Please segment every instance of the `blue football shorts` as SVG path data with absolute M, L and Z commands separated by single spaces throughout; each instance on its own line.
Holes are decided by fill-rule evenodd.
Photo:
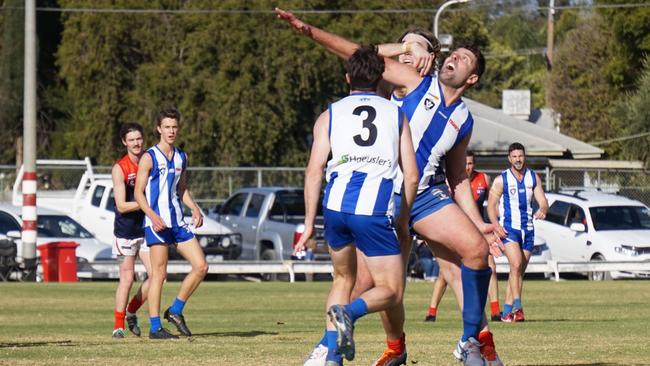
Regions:
M 454 203 L 448 188 L 447 184 L 443 182 L 429 187 L 425 190 L 417 195 L 412 207 L 410 221 L 411 226 L 420 220 L 441 209 L 447 205 Z M 401 202 L 401 196 L 396 194 L 394 196 L 394 216 L 398 218 Z
M 396 255 L 401 253 L 399 243 L 391 216 L 375 216 L 350 214 L 331 210 L 324 207 L 324 214 L 325 238 L 331 248 L 338 249 L 352 243 L 368 257 Z
M 504 244 L 515 243 L 519 244 L 520 248 L 527 251 L 532 252 L 534 247 L 534 230 L 525 231 L 509 228 L 504 228 L 507 232 L 506 237 L 502 240 Z
M 195 237 L 193 233 L 185 226 L 180 227 L 172 228 L 167 228 L 162 231 L 157 232 L 151 227 L 144 227 L 145 239 L 147 246 L 157 245 L 174 244 L 182 243 L 190 240 Z

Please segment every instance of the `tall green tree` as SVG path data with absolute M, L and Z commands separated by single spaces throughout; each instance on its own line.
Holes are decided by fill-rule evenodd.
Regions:
M 609 84 L 605 72 L 610 55 L 608 46 L 613 40 L 613 34 L 601 16 L 595 13 L 583 15 L 578 21 L 576 28 L 568 32 L 563 41 L 556 50 L 554 57 L 554 65 L 549 80 L 549 101 L 554 109 L 561 114 L 560 131 L 584 141 L 600 140 L 615 137 L 618 133 L 615 121 L 610 118 L 609 111 L 614 103 L 615 97 Z
M 5 142 L 4 148 L 0 151 L 0 162 L 7 163 L 14 161 L 16 153 L 16 138 L 22 134 L 22 115 L 24 54 L 24 12 L 21 8 L 24 3 L 19 0 L 6 0 L 3 5 L 7 8 L 0 12 L 2 16 L 2 28 L 0 55 L 0 139 Z

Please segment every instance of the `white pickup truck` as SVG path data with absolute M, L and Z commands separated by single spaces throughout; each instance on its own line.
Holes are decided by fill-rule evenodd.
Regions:
M 112 180 L 110 174 L 98 174 L 94 173 L 90 160 L 87 158 L 81 161 L 65 161 L 68 165 L 77 165 L 84 166 L 85 170 L 75 191 L 56 192 L 39 191 L 37 202 L 39 206 L 57 210 L 67 213 L 93 234 L 99 240 L 110 245 L 114 239 L 113 232 L 113 224 L 115 213 L 115 207 Z M 241 253 L 241 235 L 233 232 L 228 228 L 204 215 L 203 225 L 199 228 L 192 229 L 205 253 L 208 261 L 218 261 L 226 259 L 238 259 Z M 20 205 L 23 197 L 18 191 L 19 185 L 14 185 L 13 201 L 15 205 Z M 170 259 L 181 259 L 175 250 L 170 250 Z M 48 160 L 41 160 L 39 164 L 48 164 Z

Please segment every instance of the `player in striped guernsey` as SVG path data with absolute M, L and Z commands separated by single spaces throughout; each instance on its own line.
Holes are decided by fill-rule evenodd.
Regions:
M 136 123 L 124 123 L 120 129 L 120 136 L 122 144 L 126 147 L 127 153 L 112 168 L 113 191 L 115 203 L 114 233 L 115 237 L 113 251 L 120 261 L 120 277 L 116 295 L 115 323 L 112 338 L 123 338 L 125 317 L 130 331 L 138 337 L 141 333 L 137 319 L 136 312 L 147 298 L 149 279 L 144 281 L 131 301 L 127 304 L 129 293 L 134 281 L 134 269 L 136 257 L 140 258 L 146 269 L 148 276 L 151 272 L 148 248 L 144 245 L 144 235 L 142 227 L 144 215 L 134 198 L 134 189 L 139 160 L 143 153 L 143 131 L 142 126 Z
M 326 238 L 329 245 L 334 270 L 332 287 L 328 296 L 327 351 L 325 366 L 343 365 L 343 357 L 352 361 L 355 353 L 353 331 L 355 321 L 366 314 L 394 307 L 402 301 L 404 284 L 403 277 L 404 270 L 399 241 L 409 241 L 409 213 L 417 188 L 418 177 L 408 122 L 398 106 L 374 94 L 384 69 L 384 61 L 377 53 L 375 46 L 362 46 L 348 59 L 346 78 L 350 85 L 350 95 L 333 104 L 317 118 L 314 128 L 314 140 L 305 177 L 305 230 L 294 250 L 302 251 L 314 232 L 314 225 L 324 168 L 327 163 L 327 184 L 323 200 Z M 356 247 L 362 252 L 361 257 L 376 284 L 350 303 L 350 295 L 355 282 L 357 260 Z M 398 218 L 396 228 L 392 221 L 394 186 L 400 166 L 403 171 L 403 199 L 401 203 L 404 214 Z
M 202 214 L 186 187 L 186 177 L 187 157 L 185 153 L 174 146 L 179 128 L 180 114 L 176 109 L 167 109 L 158 113 L 156 130 L 160 137 L 159 143 L 148 149 L 141 159 L 136 179 L 135 198 L 146 216 L 144 226 L 145 240 L 150 249 L 152 272 L 149 294 L 150 338 L 155 339 L 179 338 L 161 327 L 159 312 L 162 286 L 165 279 L 168 256 L 168 245 L 175 245 L 177 250 L 191 265 L 192 269 L 182 282 L 179 292 L 172 305 L 165 311 L 164 318 L 177 327 L 181 335 L 190 336 L 191 332 L 187 326 L 182 313 L 186 302 L 199 285 L 207 273 L 208 267 L 203 251 L 184 219 L 180 199 L 192 212 L 192 224 L 196 227 L 202 226 Z
M 534 234 L 533 219 L 544 219 L 548 210 L 548 203 L 544 193 L 539 175 L 525 165 L 525 147 L 516 141 L 510 145 L 508 151 L 508 157 L 511 167 L 495 178 L 488 199 L 488 212 L 491 222 L 496 225 L 498 234 L 502 237 L 506 245 L 505 251 L 510 267 L 506 297 L 502 314 L 502 321 L 507 322 L 524 321 L 524 316 L 521 295 L 523 284 L 523 276 L 534 247 Z M 532 202 L 533 196 L 539 205 L 539 209 L 533 215 L 532 208 Z M 499 206 L 499 212 L 497 216 L 497 206 Z
M 488 248 L 495 255 L 501 255 L 500 248 L 502 244 L 494 234 L 492 225 L 484 223 L 472 197 L 469 180 L 465 172 L 465 151 L 471 136 L 473 120 L 467 108 L 460 98 L 466 89 L 477 83 L 485 67 L 483 55 L 477 49 L 468 46 L 458 48 L 445 60 L 443 69 L 436 75 L 422 75 L 414 68 L 387 58 L 383 78 L 395 86 L 395 102 L 401 105 L 409 118 L 420 177 L 419 192 L 411 212 L 412 226 L 416 232 L 434 247 L 438 258 L 446 260 L 449 266 L 440 265 L 443 271 L 450 270 L 451 266 L 456 266 L 460 275 L 454 278 L 452 273 L 447 275 L 457 295 L 463 298 L 463 334 L 454 353 L 464 361 L 465 365 L 483 365 L 484 361 L 478 339 L 480 329 L 486 325 L 484 309 L 491 270 L 488 266 Z M 347 57 L 357 49 L 357 44 L 302 22 L 289 12 L 276 8 L 277 16 L 286 21 L 295 29 L 323 45 L 330 51 L 341 57 Z M 403 309 L 391 309 L 384 324 L 388 339 L 389 351 L 375 364 L 380 365 L 397 365 L 404 362 L 405 356 L 403 333 L 404 314 Z M 399 60 L 408 59 L 417 48 L 422 36 L 415 33 L 407 33 L 401 39 L 402 43 L 380 45 L 380 54 L 386 57 L 401 55 Z M 489 362 L 495 365 L 501 364 L 492 346 Z M 362 278 L 363 269 L 358 267 L 358 276 Z M 450 184 L 451 193 L 445 183 L 445 177 Z M 392 350 L 391 343 L 398 346 Z M 419 67 L 419 62 L 411 63 Z

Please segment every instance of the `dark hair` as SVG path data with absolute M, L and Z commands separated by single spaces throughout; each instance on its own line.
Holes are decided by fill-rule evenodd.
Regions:
M 350 88 L 353 90 L 358 90 L 375 91 L 384 71 L 385 65 L 383 57 L 379 56 L 377 46 L 373 45 L 361 45 L 348 60 L 346 66 L 346 71 L 350 78 Z
M 180 123 L 181 115 L 179 111 L 175 108 L 166 108 L 168 109 L 161 110 L 158 114 L 156 120 L 156 126 L 160 126 L 163 119 L 167 118 L 174 119 L 179 123 Z
M 475 72 L 478 76 L 480 78 L 484 72 L 486 67 L 486 62 L 484 56 L 478 47 L 472 44 L 464 44 L 456 48 L 458 49 L 463 48 L 468 50 L 473 53 L 476 59 Z
M 469 157 L 474 157 L 475 154 L 474 153 L 472 150 L 467 150 L 466 152 L 466 156 Z
M 121 139 L 121 140 L 125 140 L 126 136 L 129 132 L 137 131 L 141 133 L 144 137 L 143 128 L 140 124 L 133 122 L 127 122 L 129 123 L 124 123 L 120 128 L 119 134 Z
M 513 151 L 516 150 L 522 150 L 524 153 L 525 155 L 525 148 L 521 143 L 515 142 L 511 144 L 510 145 L 508 149 L 508 154 Z
M 429 52 L 435 53 L 437 57 L 441 49 L 441 45 L 438 39 L 429 31 L 422 28 L 418 27 L 411 26 L 399 37 L 397 42 L 401 43 L 407 34 L 415 34 L 424 37 L 431 44 L 427 46 L 428 53 Z

